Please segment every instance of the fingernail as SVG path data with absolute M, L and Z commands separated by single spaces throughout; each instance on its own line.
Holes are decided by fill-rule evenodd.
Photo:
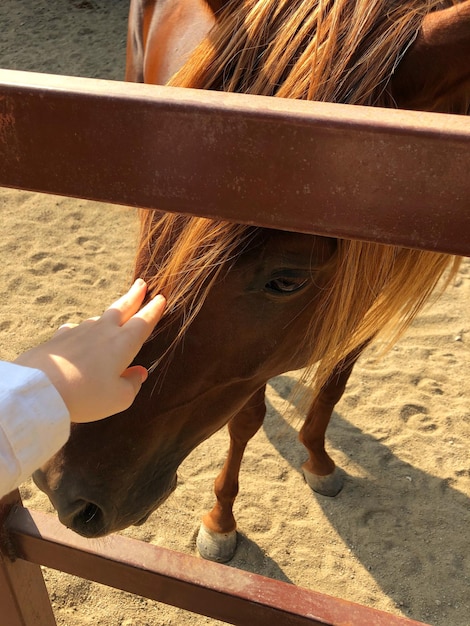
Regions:
M 141 278 L 137 278 L 134 283 L 135 288 L 136 287 L 139 287 L 145 284 L 145 281 Z
M 153 307 L 162 308 L 162 312 L 166 306 L 166 299 L 162 294 L 158 294 L 151 300 L 152 304 Z

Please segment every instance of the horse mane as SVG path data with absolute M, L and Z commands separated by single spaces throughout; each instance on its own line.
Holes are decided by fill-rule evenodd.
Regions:
M 178 86 L 354 104 L 395 107 L 390 80 L 401 58 L 413 41 L 426 13 L 459 3 L 451 0 L 233 0 L 220 12 L 216 25 L 169 84 Z M 428 298 L 447 269 L 451 278 L 458 269 L 460 259 L 449 255 L 352 240 L 338 240 L 333 276 L 323 293 L 320 309 L 316 305 L 306 342 L 311 341 L 311 357 L 307 373 L 318 363 L 313 383 L 317 390 L 326 382 L 334 367 L 355 349 L 371 338 L 389 331 L 392 342 L 406 329 Z M 167 320 L 181 319 L 178 341 L 199 311 L 210 288 L 259 230 L 252 227 L 201 218 L 147 211 L 141 211 L 141 241 L 136 264 L 136 274 L 146 279 L 152 293 L 162 291 L 168 298 Z
M 196 50 L 188 62 L 169 82 L 173 85 L 263 95 L 351 104 L 394 107 L 395 103 L 390 85 L 395 70 L 404 54 L 415 39 L 425 16 L 431 12 L 459 4 L 462 0 L 231 0 L 219 17 L 217 25 Z M 460 112 L 467 113 L 466 107 Z

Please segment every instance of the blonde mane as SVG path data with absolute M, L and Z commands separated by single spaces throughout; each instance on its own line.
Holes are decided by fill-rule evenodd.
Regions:
M 394 103 L 390 88 L 390 80 L 400 59 L 414 39 L 426 13 L 458 3 L 451 0 L 238 0 L 228 4 L 221 14 L 216 25 L 185 65 L 170 81 L 171 85 L 343 103 L 393 107 Z M 450 269 L 449 279 L 458 268 L 460 259 L 447 255 L 350 240 L 338 240 L 333 277 L 325 290 L 320 307 L 312 311 L 312 324 L 306 340 L 311 342 L 310 365 L 319 364 L 314 378 L 316 390 L 324 384 L 335 366 L 353 350 L 371 338 L 388 331 L 393 341 L 409 325 L 436 286 L 446 269 Z M 143 211 L 140 247 L 135 272 L 149 282 L 151 292 L 163 291 L 168 299 L 168 320 L 181 319 L 179 340 L 199 311 L 210 288 L 256 233 L 256 228 L 202 218 Z

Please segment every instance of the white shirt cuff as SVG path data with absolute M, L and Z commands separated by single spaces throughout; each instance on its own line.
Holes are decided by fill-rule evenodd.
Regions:
M 64 445 L 70 435 L 70 417 L 66 406 L 59 393 L 42 371 L 10 363 L 0 362 L 0 448 L 1 476 L 0 481 L 3 493 L 7 493 L 16 487 Z

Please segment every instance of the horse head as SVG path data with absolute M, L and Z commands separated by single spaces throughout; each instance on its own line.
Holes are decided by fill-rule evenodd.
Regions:
M 94 536 L 142 522 L 175 488 L 177 468 L 192 449 L 219 429 L 241 410 L 246 402 L 270 378 L 288 370 L 297 369 L 307 363 L 311 350 L 310 342 L 298 338 L 305 337 L 312 323 L 312 316 L 331 271 L 331 260 L 336 248 L 335 240 L 317 237 L 251 229 L 239 242 L 244 251 L 235 253 L 236 261 L 226 260 L 219 275 L 214 279 L 206 269 L 202 280 L 212 283 L 200 311 L 186 330 L 181 341 L 174 343 L 184 322 L 183 315 L 191 315 L 186 305 L 184 314 L 170 313 L 167 322 L 143 348 L 135 360 L 153 371 L 130 409 L 101 422 L 73 426 L 71 437 L 63 449 L 35 475 L 35 480 L 49 495 L 63 523 L 84 535 Z M 139 261 L 147 264 L 149 260 L 141 255 Z M 157 359 L 159 366 L 151 368 Z M 173 307 L 170 295 L 169 308 Z

